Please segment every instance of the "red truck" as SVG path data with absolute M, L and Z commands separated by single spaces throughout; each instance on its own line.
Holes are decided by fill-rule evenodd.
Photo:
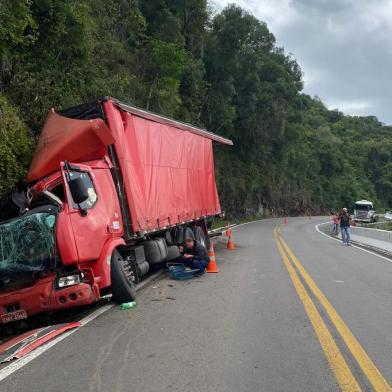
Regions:
M 94 103 L 81 105 L 60 112 L 50 111 L 43 128 L 27 177 L 28 189 L 25 195 L 19 194 L 15 201 L 23 211 L 21 216 L 0 224 L 0 323 L 17 321 L 37 314 L 93 303 L 110 292 L 117 302 L 128 302 L 135 298 L 135 285 L 151 269 L 179 256 L 178 245 L 183 242 L 184 236 L 192 236 L 208 247 L 207 219 L 221 213 L 215 181 L 212 141 L 232 145 L 231 141 L 202 129 L 130 106 L 112 98 L 106 98 Z

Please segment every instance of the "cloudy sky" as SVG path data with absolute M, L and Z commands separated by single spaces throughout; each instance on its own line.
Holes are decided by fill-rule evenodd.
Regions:
M 211 0 L 214 10 L 221 10 L 227 3 L 236 3 L 267 23 L 269 28 L 276 38 L 279 46 L 283 46 L 286 52 L 294 55 L 303 70 L 305 86 L 304 91 L 313 96 L 317 94 L 330 109 L 336 108 L 348 114 L 357 115 L 376 115 L 382 122 L 392 125 L 392 0 Z

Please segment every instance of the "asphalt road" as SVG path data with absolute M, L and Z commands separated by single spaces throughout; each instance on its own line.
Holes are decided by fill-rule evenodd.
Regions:
M 139 293 L 138 308 L 127 311 L 113 308 L 20 369 L 1 382 L 0 390 L 9 392 L 100 391 L 164 392 L 169 391 L 206 392 L 313 391 L 390 391 L 392 380 L 392 263 L 353 247 L 346 247 L 318 233 L 313 226 L 323 219 L 289 218 L 288 224 L 281 227 L 281 235 L 273 230 L 283 220 L 267 220 L 239 227 L 233 232 L 237 249 L 231 251 L 218 244 L 217 253 L 218 274 L 207 274 L 191 281 L 180 282 L 162 278 Z

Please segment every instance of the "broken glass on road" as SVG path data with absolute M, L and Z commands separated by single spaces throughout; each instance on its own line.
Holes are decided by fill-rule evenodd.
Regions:
M 3 275 L 18 272 L 36 272 L 45 270 L 54 266 L 56 262 L 56 250 L 54 233 L 57 213 L 54 209 L 48 209 L 38 208 L 16 219 L 0 224 L 0 276 Z

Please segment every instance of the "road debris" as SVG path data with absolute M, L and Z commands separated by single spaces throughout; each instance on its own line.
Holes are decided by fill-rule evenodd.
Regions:
M 25 333 L 10 340 L 0 345 L 0 363 L 10 362 L 12 360 L 21 358 L 40 346 L 53 339 L 59 335 L 71 329 L 77 328 L 81 326 L 81 322 L 72 322 L 70 323 L 66 323 L 39 328 Z
M 131 301 L 133 302 L 123 303 L 119 307 L 123 310 L 128 310 L 136 307 L 137 306 L 137 302 L 135 301 Z

